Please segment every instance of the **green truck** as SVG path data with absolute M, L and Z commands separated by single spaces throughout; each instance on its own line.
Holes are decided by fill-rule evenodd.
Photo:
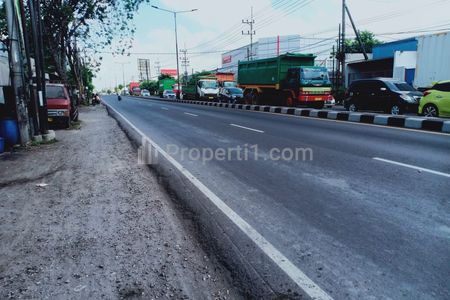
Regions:
M 163 92 L 166 90 L 173 90 L 173 86 L 176 82 L 177 81 L 173 78 L 163 78 L 165 79 L 160 79 L 158 82 L 158 91 L 159 97 L 163 98 Z
M 259 105 L 264 104 L 286 106 L 305 106 L 317 108 L 334 105 L 335 101 L 331 93 L 331 82 L 328 75 L 328 70 L 323 67 L 315 67 L 315 56 L 312 54 L 292 54 L 288 53 L 277 57 L 250 61 L 243 61 L 239 62 L 238 71 L 238 81 L 239 87 L 243 89 L 245 102 L 249 104 Z

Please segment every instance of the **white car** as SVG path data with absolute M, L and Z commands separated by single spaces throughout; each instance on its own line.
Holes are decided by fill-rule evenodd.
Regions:
M 176 99 L 176 94 L 172 91 L 174 90 L 165 90 L 163 93 L 163 98 L 168 99 Z
M 150 97 L 150 92 L 147 90 L 142 90 L 141 92 L 141 96 L 146 97 Z

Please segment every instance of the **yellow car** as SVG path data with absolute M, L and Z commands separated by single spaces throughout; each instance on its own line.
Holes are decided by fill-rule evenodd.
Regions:
M 429 90 L 424 93 L 424 97 L 420 101 L 419 109 L 418 113 L 425 116 L 430 117 L 450 117 L 450 81 L 443 81 L 437 83 Z

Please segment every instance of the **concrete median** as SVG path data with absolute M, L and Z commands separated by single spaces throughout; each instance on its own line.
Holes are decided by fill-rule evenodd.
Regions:
M 395 127 L 438 132 L 450 133 L 450 121 L 440 118 L 429 118 L 413 116 L 396 116 L 372 113 L 355 113 L 342 111 L 324 110 L 320 110 L 308 108 L 302 108 L 256 105 L 234 104 L 220 104 L 202 101 L 189 101 L 179 101 L 182 103 L 223 107 L 254 111 L 275 113 L 280 114 L 293 115 L 301 117 L 307 117 L 318 118 L 342 121 L 347 121 L 355 123 L 360 123 L 380 125 L 390 127 Z M 168 101 L 167 99 L 151 98 L 154 100 Z

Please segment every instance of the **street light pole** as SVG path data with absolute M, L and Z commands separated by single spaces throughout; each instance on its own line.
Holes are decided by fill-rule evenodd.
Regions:
M 124 65 L 129 64 L 131 63 L 129 62 L 116 62 L 116 64 L 121 64 L 122 66 L 122 70 L 123 88 L 127 87 L 126 86 L 125 81 L 125 76 Z
M 181 89 L 180 85 L 179 66 L 179 60 L 178 45 L 177 26 L 177 14 L 197 11 L 199 9 L 194 9 L 182 11 L 174 11 L 165 9 L 152 5 L 153 8 L 171 13 L 173 14 L 174 18 L 175 37 L 176 55 L 177 75 L 177 86 L 178 84 L 177 93 L 177 99 L 180 99 L 180 89 Z
M 177 99 L 180 99 L 180 85 L 179 66 L 179 58 L 178 47 L 177 28 L 177 23 L 176 12 L 174 12 L 173 15 L 174 15 L 175 31 L 176 52 L 177 73 L 177 93 L 176 95 Z

